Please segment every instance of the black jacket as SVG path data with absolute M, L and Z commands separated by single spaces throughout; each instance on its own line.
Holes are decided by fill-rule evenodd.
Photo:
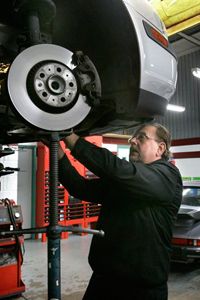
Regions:
M 140 162 L 132 163 L 117 157 L 106 149 L 98 147 L 80 138 L 76 144 L 71 154 L 99 178 L 89 180 L 81 177 L 77 171 L 73 168 L 68 160 L 65 156 L 59 162 L 59 177 L 60 181 L 66 188 L 71 195 L 81 199 L 102 204 L 101 212 L 98 220 L 97 229 L 102 229 L 105 233 L 105 237 L 94 236 L 92 242 L 89 255 L 89 262 L 93 270 L 98 273 L 112 276 L 114 275 L 134 282 L 145 286 L 155 286 L 166 282 L 168 278 L 172 231 L 172 225 L 180 205 L 182 196 L 182 182 L 180 174 L 177 168 L 171 163 L 161 159 L 149 164 L 145 164 Z

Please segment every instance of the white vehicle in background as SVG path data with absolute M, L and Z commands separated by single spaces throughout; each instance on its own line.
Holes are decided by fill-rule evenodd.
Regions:
M 37 140 L 42 131 L 66 131 L 72 128 L 80 135 L 88 135 L 105 133 L 135 126 L 145 121 L 150 121 L 157 115 L 163 114 L 169 101 L 175 90 L 177 75 L 177 62 L 167 38 L 165 29 L 158 16 L 146 0 L 75 0 L 71 1 L 61 0 L 17 0 L 5 0 L 4 9 L 0 12 L 1 72 L 0 121 L 1 128 L 0 143 L 19 142 Z

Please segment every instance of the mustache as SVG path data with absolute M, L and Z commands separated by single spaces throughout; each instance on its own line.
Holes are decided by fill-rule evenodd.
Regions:
M 130 149 L 130 154 L 134 153 L 136 153 L 134 152 L 139 153 L 138 150 L 135 146 L 131 146 Z

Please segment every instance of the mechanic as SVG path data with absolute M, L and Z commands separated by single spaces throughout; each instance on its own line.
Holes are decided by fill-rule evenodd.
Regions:
M 102 204 L 101 210 L 96 228 L 105 232 L 105 237 L 93 236 L 89 256 L 89 263 L 92 269 L 93 273 L 83 299 L 88 300 L 114 300 L 118 299 L 157 300 L 165 300 L 169 297 L 167 283 L 170 265 L 170 258 L 172 231 L 172 226 L 180 205 L 182 196 L 182 182 L 180 174 L 176 166 L 169 162 L 170 135 L 166 128 L 157 123 L 149 123 L 141 126 L 130 139 L 130 162 L 119 158 L 108 150 L 92 144 L 73 133 L 63 139 L 64 143 L 74 157 L 98 177 L 97 178 L 87 179 L 81 176 L 70 163 L 60 146 L 58 151 L 59 165 L 59 179 L 70 194 L 77 198 L 96 203 Z

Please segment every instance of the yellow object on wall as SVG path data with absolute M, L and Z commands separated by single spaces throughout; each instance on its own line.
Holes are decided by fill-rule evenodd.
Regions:
M 195 25 L 200 24 L 200 0 L 151 0 L 150 2 L 154 8 L 158 13 L 165 25 L 169 36 L 170 35 L 171 35 L 177 32 L 178 32 Z

